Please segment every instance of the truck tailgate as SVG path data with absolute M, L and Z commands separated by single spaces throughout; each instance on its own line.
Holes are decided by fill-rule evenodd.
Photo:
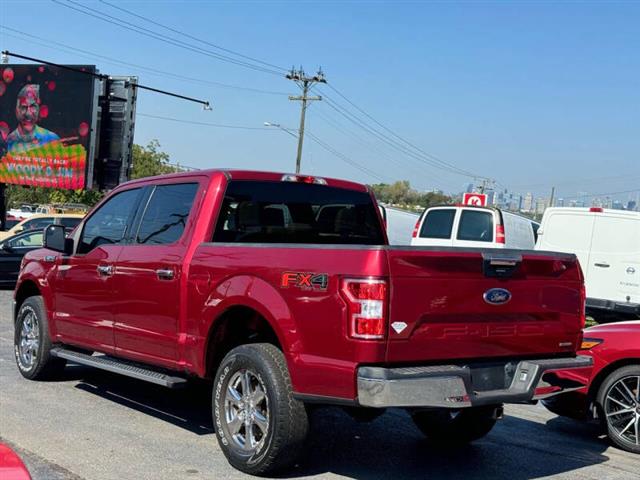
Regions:
M 515 250 L 418 248 L 390 247 L 388 253 L 391 288 L 387 361 L 412 363 L 435 362 L 443 359 L 452 360 L 526 357 L 568 354 L 576 351 L 582 336 L 583 308 L 583 276 L 575 255 L 554 254 Z

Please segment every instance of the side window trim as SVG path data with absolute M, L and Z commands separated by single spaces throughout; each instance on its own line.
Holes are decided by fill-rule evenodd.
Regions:
M 143 187 L 142 191 L 137 203 L 135 213 L 132 217 L 131 228 L 128 228 L 125 238 L 124 244 L 130 246 L 137 245 L 136 241 L 142 221 L 146 212 L 154 192 L 155 192 L 157 185 L 148 185 Z

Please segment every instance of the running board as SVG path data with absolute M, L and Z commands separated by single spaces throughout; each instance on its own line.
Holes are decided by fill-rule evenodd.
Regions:
M 52 356 L 64 359 L 74 363 L 89 366 L 145 381 L 169 388 L 178 388 L 186 385 L 187 381 L 186 378 L 174 376 L 164 373 L 143 367 L 138 364 L 119 359 L 105 355 L 94 356 L 61 348 L 54 348 L 49 352 Z

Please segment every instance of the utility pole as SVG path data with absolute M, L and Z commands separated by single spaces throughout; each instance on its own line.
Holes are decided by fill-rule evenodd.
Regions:
M 311 87 L 317 83 L 326 83 L 323 72 L 320 68 L 314 77 L 307 76 L 301 67 L 298 71 L 292 68 L 285 78 L 295 81 L 298 86 L 302 89 L 302 96 L 289 96 L 289 100 L 302 102 L 302 104 L 298 140 L 298 144 L 296 162 L 296 174 L 300 173 L 302 150 L 304 135 L 305 119 L 307 104 L 308 101 L 318 101 L 322 100 L 322 96 L 317 96 L 309 97 L 308 94 Z
M 555 191 L 555 186 L 553 186 L 551 190 L 551 194 L 549 203 L 549 207 L 553 207 Z

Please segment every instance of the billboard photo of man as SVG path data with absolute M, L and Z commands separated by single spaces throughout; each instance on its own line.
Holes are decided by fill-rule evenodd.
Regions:
M 23 153 L 32 148 L 42 146 L 53 141 L 60 140 L 58 135 L 38 125 L 40 118 L 40 86 L 35 84 L 26 84 L 18 93 L 15 110 L 18 127 L 7 136 L 7 150 L 12 153 Z
M 0 183 L 78 190 L 86 188 L 88 156 L 95 133 L 96 121 L 95 94 L 96 90 L 95 65 L 60 66 L 33 64 L 0 65 L 0 161 Z

